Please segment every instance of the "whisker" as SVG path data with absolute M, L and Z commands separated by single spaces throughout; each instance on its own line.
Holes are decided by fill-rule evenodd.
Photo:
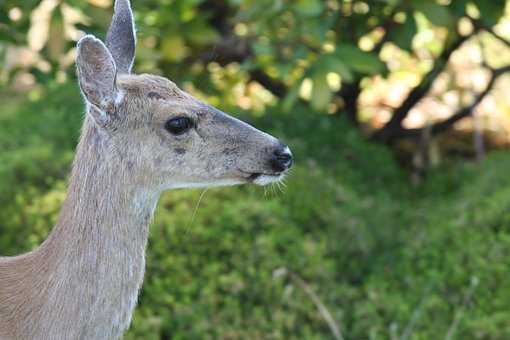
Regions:
M 281 184 L 280 189 L 283 194 L 287 193 L 286 192 L 287 187 L 282 183 Z
M 208 188 L 205 188 L 201 193 L 195 207 L 190 220 L 184 231 L 185 235 L 188 235 L 192 225 L 194 221 L 199 207 L 205 194 L 208 190 Z
M 281 193 L 281 190 L 280 181 L 276 181 L 278 182 L 275 182 L 277 188 Z
M 285 184 L 283 180 L 283 179 L 279 181 L 278 182 L 278 187 L 280 191 L 281 194 L 285 194 Z
M 281 180 L 280 183 L 285 189 L 287 186 L 286 181 L 285 183 L 285 178 Z
M 268 186 L 268 190 L 270 195 L 270 197 L 272 197 L 274 193 L 274 183 L 270 183 Z
M 277 182 L 273 182 L 272 184 L 271 182 L 271 185 L 273 193 L 273 197 L 276 197 L 277 195 Z

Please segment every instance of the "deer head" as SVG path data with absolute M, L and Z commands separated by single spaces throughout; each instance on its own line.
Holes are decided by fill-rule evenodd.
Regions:
M 109 141 L 108 153 L 127 164 L 133 177 L 142 184 L 161 190 L 173 188 L 214 186 L 252 183 L 263 185 L 282 179 L 292 164 L 292 155 L 288 147 L 273 137 L 201 101 L 176 86 L 172 81 L 159 76 L 147 74 L 135 75 L 130 72 L 134 61 L 136 38 L 129 0 L 116 0 L 115 11 L 105 44 L 90 34 L 78 41 L 77 72 L 80 87 L 87 106 L 87 118 L 96 128 L 100 137 Z

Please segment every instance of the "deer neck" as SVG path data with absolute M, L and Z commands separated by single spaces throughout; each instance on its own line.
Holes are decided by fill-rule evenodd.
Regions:
M 54 322 L 43 322 L 39 324 L 61 327 L 55 330 L 39 330 L 44 334 L 58 334 L 70 339 L 76 335 L 82 338 L 118 338 L 129 325 L 143 277 L 145 265 L 145 251 L 148 235 L 148 228 L 159 194 L 146 189 L 134 182 L 122 157 L 114 152 L 107 136 L 103 136 L 91 121 L 86 120 L 73 167 L 68 193 L 57 225 L 40 249 L 48 260 L 52 261 L 46 296 L 47 303 L 43 304 L 43 314 L 54 320 L 66 320 L 65 324 L 59 325 Z

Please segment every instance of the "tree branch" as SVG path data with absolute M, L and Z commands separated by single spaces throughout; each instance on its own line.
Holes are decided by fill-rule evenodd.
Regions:
M 483 24 L 480 20 L 476 20 L 472 18 L 469 18 L 476 29 L 481 29 L 489 33 L 495 37 L 496 39 L 500 41 L 508 47 L 510 48 L 510 41 L 501 36 L 494 31 L 493 28 L 487 26 Z
M 287 86 L 282 82 L 267 75 L 263 70 L 259 69 L 254 69 L 249 71 L 249 76 L 251 81 L 256 81 L 269 91 L 274 95 L 280 98 L 285 97 L 288 91 Z
M 393 19 L 398 10 L 400 10 L 400 7 L 395 7 L 391 12 L 386 18 L 384 22 L 379 26 L 384 31 L 383 35 L 379 41 L 375 45 L 372 51 L 376 54 L 378 54 L 381 52 L 382 48 L 389 38 L 389 33 L 388 33 L 390 29 L 393 29 L 396 23 Z
M 251 45 L 251 40 L 238 37 L 234 35 L 227 35 L 222 38 L 211 50 L 204 53 L 195 58 L 206 65 L 211 62 L 215 62 L 223 66 L 235 62 L 242 63 L 252 57 L 253 57 L 253 52 L 250 47 Z M 258 82 L 274 95 L 282 99 L 287 94 L 288 88 L 283 82 L 269 76 L 260 68 L 255 68 L 248 70 L 250 80 Z
M 430 127 L 432 135 L 436 135 L 449 129 L 454 124 L 460 120 L 471 115 L 473 111 L 476 107 L 492 89 L 500 76 L 510 71 L 510 65 L 509 65 L 496 69 L 491 69 L 491 77 L 485 89 L 477 95 L 474 101 L 469 105 L 460 109 L 449 118 L 440 122 L 434 124 Z M 423 127 L 418 129 L 400 129 L 395 136 L 397 138 L 418 138 L 422 135 Z
M 345 106 L 345 112 L 348 118 L 355 126 L 359 126 L 360 124 L 358 117 L 358 100 L 361 93 L 361 89 L 360 85 L 362 78 L 358 73 L 352 83 L 343 83 L 341 89 L 334 94 L 343 99 Z M 396 10 L 394 10 L 383 23 L 378 27 L 383 29 L 383 35 L 373 48 L 371 53 L 379 54 L 383 46 L 388 40 L 388 31 L 394 23 L 392 19 Z
M 489 28 L 485 28 L 485 30 L 491 34 L 497 39 L 501 41 L 503 43 L 508 47 L 510 48 L 510 41 L 505 39 L 505 38 L 496 33 L 493 29 Z
M 424 77 L 418 86 L 412 89 L 408 96 L 401 105 L 395 110 L 393 115 L 389 122 L 382 128 L 374 134 L 374 138 L 384 142 L 387 142 L 393 139 L 395 133 L 402 130 L 402 122 L 407 116 L 409 112 L 428 92 L 432 86 L 434 81 L 445 68 L 452 53 L 460 47 L 463 43 L 474 35 L 474 31 L 473 34 L 465 36 L 458 37 L 453 43 L 446 47 L 436 61 L 433 67 Z
M 360 123 L 358 119 L 358 99 L 361 92 L 360 83 L 361 79 L 357 78 L 352 83 L 348 83 L 342 84 L 342 88 L 335 94 L 342 98 L 344 102 L 345 106 L 345 112 L 348 118 L 355 126 L 359 126 Z
M 225 1 L 206 1 L 201 5 L 201 9 L 210 13 L 209 23 L 221 34 L 221 37 L 211 50 L 194 57 L 206 65 L 211 62 L 216 62 L 223 66 L 234 62 L 241 63 L 253 57 L 253 52 L 251 47 L 253 43 L 252 38 L 242 38 L 233 33 L 233 26 L 228 20 L 229 7 Z M 285 96 L 288 90 L 286 85 L 282 82 L 269 76 L 260 68 L 248 70 L 250 80 L 258 82 L 274 95 L 281 98 Z

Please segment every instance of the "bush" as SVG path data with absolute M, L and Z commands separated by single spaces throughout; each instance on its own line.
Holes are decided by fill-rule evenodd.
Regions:
M 306 282 L 328 308 L 347 339 L 408 337 L 414 339 L 442 338 L 449 332 L 463 339 L 505 339 L 510 337 L 510 295 L 507 260 L 510 255 L 510 179 L 508 175 L 510 156 L 506 153 L 494 153 L 483 164 L 455 164 L 436 169 L 420 187 L 410 187 L 407 175 L 394 161 L 386 148 L 369 143 L 344 121 L 326 115 L 312 116 L 300 107 L 287 116 L 269 113 L 254 123 L 282 137 L 291 145 L 296 156 L 296 166 L 282 191 L 277 188 L 244 187 L 212 189 L 206 192 L 194 220 L 192 216 L 201 192 L 196 190 L 174 191 L 162 196 L 151 232 L 148 250 L 147 273 L 133 325 L 126 338 L 160 339 L 219 338 L 325 339 L 331 334 L 326 322 L 309 297 L 281 268 L 289 269 Z M 4 104 L 0 111 L 0 146 L 5 151 L 0 156 L 0 247 L 5 255 L 32 249 L 46 236 L 55 220 L 65 191 L 65 183 L 79 129 L 82 111 L 77 88 L 51 88 L 43 100 L 23 105 Z

